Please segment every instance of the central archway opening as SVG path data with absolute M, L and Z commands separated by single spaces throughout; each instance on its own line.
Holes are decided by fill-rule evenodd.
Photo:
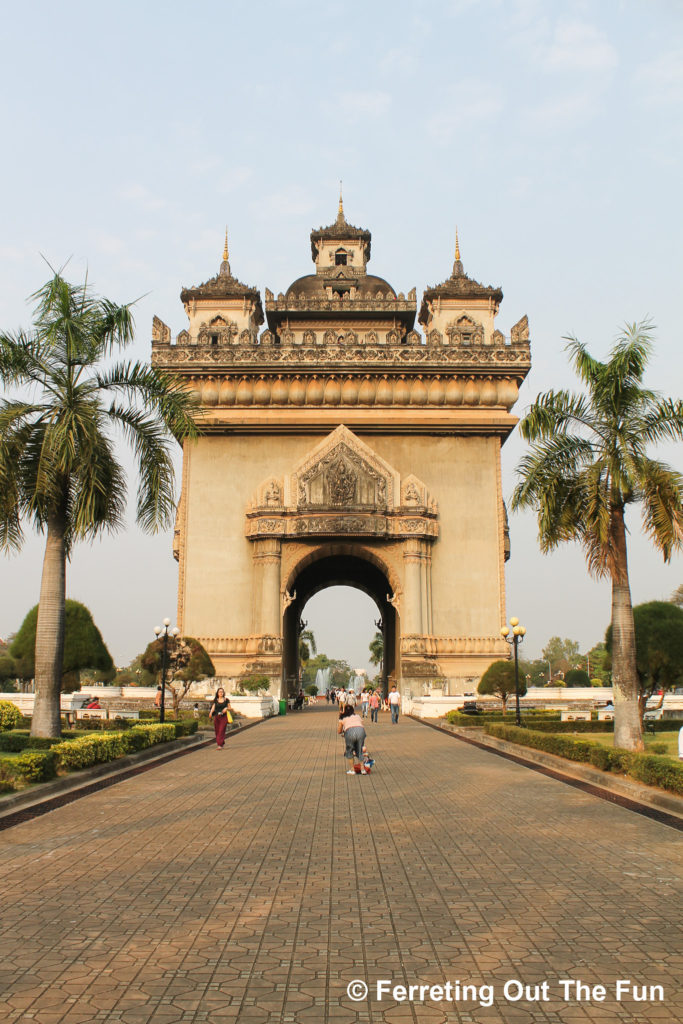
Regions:
M 362 590 L 346 586 L 332 585 L 312 595 L 302 610 L 302 642 L 299 647 L 300 655 L 301 680 L 303 685 L 318 684 L 320 694 L 327 688 L 321 684 L 348 686 L 354 673 L 359 677 L 356 683 L 372 681 L 381 674 L 383 658 L 371 660 L 371 644 L 376 636 L 381 634 L 382 623 L 379 609 L 373 599 Z M 316 675 L 318 668 L 324 673 L 327 658 L 329 663 L 326 681 Z M 318 651 L 311 650 L 312 638 Z
M 369 597 L 376 610 L 371 621 L 368 643 L 375 631 L 379 631 L 383 639 L 383 658 L 378 670 L 383 691 L 387 692 L 390 684 L 396 677 L 398 645 L 398 626 L 396 610 L 390 602 L 393 590 L 380 559 L 340 548 L 330 546 L 315 550 L 303 559 L 288 581 L 286 590 L 294 597 L 283 617 L 283 665 L 282 696 L 289 697 L 296 695 L 301 685 L 301 662 L 299 652 L 300 637 L 307 624 L 306 607 L 315 596 L 332 588 L 343 588 L 361 592 Z M 340 633 L 352 623 L 344 623 L 342 615 L 336 625 Z

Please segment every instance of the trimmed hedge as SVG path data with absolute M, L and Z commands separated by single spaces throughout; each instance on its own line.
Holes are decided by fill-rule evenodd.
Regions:
M 26 783 L 42 782 L 54 778 L 58 768 L 62 771 L 79 770 L 124 756 L 176 738 L 196 734 L 198 725 L 197 720 L 181 720 L 162 724 L 149 722 L 116 732 L 110 730 L 86 733 L 73 731 L 58 738 L 31 737 L 25 729 L 0 734 L 0 793 L 11 791 Z
M 163 742 L 167 742 L 176 738 L 175 723 L 135 726 L 123 732 L 111 732 L 100 735 L 91 734 L 56 745 L 53 750 L 57 756 L 60 768 L 68 770 L 78 770 L 100 763 L 104 763 Z
M 16 783 L 37 783 L 47 781 L 55 777 L 57 760 L 54 751 L 50 750 L 42 751 L 26 750 L 16 754 L 0 754 L 0 780 L 11 784 L 12 788 L 16 788 Z
M 667 757 L 644 753 L 636 753 L 617 748 L 605 747 L 599 744 L 567 736 L 547 733 L 541 731 L 489 723 L 484 728 L 488 735 L 579 762 L 588 763 L 604 771 L 626 774 L 641 782 L 683 795 L 683 767 Z
M 13 729 L 17 727 L 21 721 L 23 716 L 15 704 L 9 701 L 0 701 L 0 730 L 4 731 Z

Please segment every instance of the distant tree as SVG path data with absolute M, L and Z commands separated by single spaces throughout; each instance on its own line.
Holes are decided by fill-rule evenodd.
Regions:
M 0 654 L 0 688 L 7 692 L 14 692 L 16 689 L 16 681 L 18 677 L 17 670 L 17 664 L 10 654 Z
M 576 668 L 577 669 L 570 669 L 566 674 L 564 680 L 566 687 L 587 687 L 591 685 L 590 678 L 585 670 Z
M 558 636 L 553 636 L 542 650 L 542 656 L 546 662 L 550 662 L 553 674 L 560 672 L 565 673 L 575 666 L 579 655 L 579 643 L 567 638 L 563 640 Z
M 304 664 L 310 660 L 311 656 L 317 654 L 317 647 L 315 637 L 313 631 L 309 629 L 304 629 L 300 635 L 299 640 L 299 658 L 301 663 Z
M 314 684 L 308 684 L 305 688 L 305 692 L 312 697 L 316 697 L 318 694 L 318 687 Z
M 513 660 L 499 660 L 492 663 L 483 675 L 478 685 L 478 693 L 485 695 L 495 695 L 501 699 L 504 716 L 507 709 L 507 702 L 510 696 L 515 694 L 515 668 Z M 519 692 L 522 697 L 527 691 L 525 678 L 520 671 L 519 680 Z
M 209 656 L 199 641 L 191 637 L 178 637 L 174 639 L 168 638 L 167 647 L 166 686 L 171 690 L 174 715 L 177 717 L 181 701 L 185 698 L 193 682 L 215 676 L 215 668 Z M 164 641 L 160 638 L 150 643 L 140 658 L 140 667 L 159 682 L 161 681 Z
M 683 607 L 683 583 L 677 587 L 670 599 L 670 602 L 679 607 Z
M 111 677 L 114 666 L 111 656 L 94 621 L 90 612 L 85 605 L 73 600 L 65 600 L 65 617 L 64 650 L 62 668 L 62 690 L 71 690 L 80 688 L 80 670 L 85 669 L 96 669 Z M 28 672 L 30 679 L 34 674 L 34 657 L 39 608 L 37 604 L 29 611 L 11 644 L 10 653 L 14 659 L 21 662 L 23 672 Z
M 683 680 L 683 610 L 670 602 L 654 601 L 638 605 L 633 608 L 640 707 L 642 713 L 650 696 L 656 691 L 674 686 Z M 611 653 L 613 642 L 611 625 L 607 630 L 605 640 L 607 651 Z
M 601 685 L 609 685 L 611 676 L 610 672 L 611 664 L 611 660 L 604 642 L 599 642 L 588 652 L 587 659 L 587 669 L 592 681 L 595 679 L 599 680 Z
M 683 401 L 666 399 L 642 385 L 652 346 L 652 324 L 644 322 L 625 327 L 605 362 L 597 361 L 575 337 L 567 338 L 571 362 L 585 389 L 582 393 L 571 393 L 564 389 L 539 395 L 520 423 L 520 433 L 531 447 L 517 467 L 519 481 L 513 496 L 512 509 L 536 509 L 541 549 L 545 554 L 563 543 L 575 541 L 583 546 L 590 574 L 611 581 L 614 640 L 612 675 L 615 709 L 614 745 L 635 751 L 643 750 L 633 614 L 627 556 L 627 509 L 636 502 L 641 506 L 644 530 L 667 562 L 683 545 L 683 478 L 678 471 L 648 456 L 648 446 L 683 439 Z
M 351 680 L 353 673 L 351 668 L 345 660 L 341 659 L 334 659 L 329 663 L 332 670 L 332 682 L 334 686 L 346 688 Z
M 384 652 L 384 637 L 382 632 L 377 631 L 374 636 L 369 645 L 370 655 L 370 663 L 377 666 L 381 666 L 383 662 Z
M 323 653 L 319 653 L 314 657 L 310 658 L 303 667 L 302 678 L 302 682 L 314 682 L 319 669 L 323 670 L 331 666 L 330 659 Z

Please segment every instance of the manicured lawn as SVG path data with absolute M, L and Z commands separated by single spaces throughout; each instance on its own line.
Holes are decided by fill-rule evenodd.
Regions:
M 662 731 L 654 735 L 648 734 L 644 736 L 644 740 L 646 752 L 666 755 L 678 761 L 678 730 L 673 731 Z M 614 746 L 614 738 L 613 733 L 591 733 L 589 734 L 581 734 L 580 739 L 595 742 L 605 746 Z

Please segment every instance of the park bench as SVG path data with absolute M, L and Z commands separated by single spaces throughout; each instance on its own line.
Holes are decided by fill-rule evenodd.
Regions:
M 591 721 L 591 712 L 589 711 L 571 710 L 573 711 L 563 710 L 561 713 L 561 721 Z

